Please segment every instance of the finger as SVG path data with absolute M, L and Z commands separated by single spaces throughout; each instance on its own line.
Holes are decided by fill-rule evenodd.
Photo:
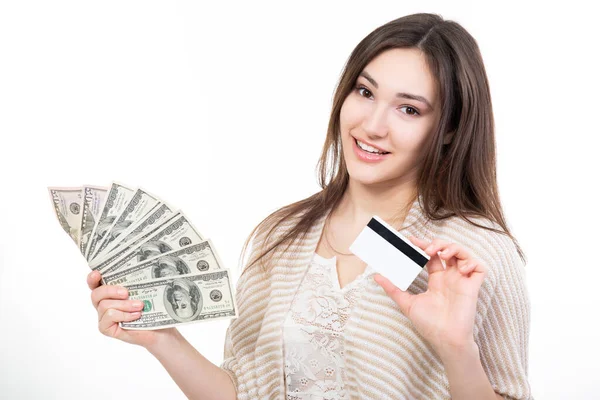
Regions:
M 97 308 L 100 301 L 106 299 L 112 298 L 113 299 L 119 299 L 123 300 L 128 298 L 128 290 L 121 286 L 111 285 L 102 285 L 92 291 L 91 297 L 93 306 Z
M 462 246 L 456 243 L 449 243 L 446 247 L 441 250 L 440 257 L 445 260 L 449 260 L 450 258 L 455 257 L 459 260 L 468 260 L 472 258 L 472 255 Z
M 414 236 L 410 236 L 409 239 L 412 243 L 418 247 L 423 250 L 428 247 L 428 246 L 431 242 L 428 241 L 424 239 L 419 238 Z
M 480 273 L 486 275 L 487 275 L 487 267 L 480 262 L 476 260 L 472 260 L 472 261 L 461 266 L 459 268 L 460 273 L 467 276 L 471 274 L 472 273 Z
M 435 253 L 430 259 L 425 266 L 429 275 L 446 269 L 441 259 L 437 253 Z
M 110 309 L 114 309 L 125 312 L 134 312 L 141 311 L 144 305 L 142 301 L 136 300 L 120 300 L 106 299 L 99 302 L 98 309 L 98 316 L 100 321 L 105 313 Z
M 440 250 L 444 249 L 451 244 L 450 243 L 450 242 L 440 239 L 434 239 L 429 246 L 424 249 L 424 250 L 428 255 L 432 256 L 437 254 Z
M 87 281 L 88 287 L 92 290 L 93 290 L 100 286 L 101 276 L 100 272 L 93 270 L 87 277 Z
M 408 316 L 413 303 L 415 295 L 413 295 L 405 291 L 403 291 L 396 286 L 388 279 L 383 276 L 379 274 L 375 274 L 374 279 L 384 290 L 389 297 L 397 303 L 401 311 L 404 315 Z
M 133 321 L 140 318 L 142 312 L 134 312 L 130 313 L 114 309 L 108 309 L 104 314 L 102 318 L 99 322 L 99 331 L 105 335 L 112 336 L 110 331 L 114 329 L 114 325 L 120 322 L 126 322 Z
M 470 259 L 466 260 L 457 260 L 456 265 L 456 267 L 460 269 L 462 267 L 464 267 L 472 263 L 473 261 L 473 259 Z
M 429 274 L 439 271 L 444 270 L 445 266 L 441 259 L 438 257 L 437 253 L 428 254 L 430 257 L 430 259 L 426 265 L 427 270 Z M 423 239 L 418 238 L 414 236 L 410 236 L 409 239 L 411 242 L 423 250 L 427 249 L 427 248 L 434 243 Z

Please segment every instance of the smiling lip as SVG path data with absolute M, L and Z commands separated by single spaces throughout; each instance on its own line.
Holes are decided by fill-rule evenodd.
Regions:
M 385 159 L 389 154 L 378 154 L 370 153 L 366 151 L 357 146 L 356 139 L 353 138 L 353 148 L 354 152 L 359 159 L 366 162 L 372 163 L 381 161 Z M 372 146 L 380 150 L 385 151 L 377 147 Z M 362 139 L 361 142 L 366 143 L 362 141 Z

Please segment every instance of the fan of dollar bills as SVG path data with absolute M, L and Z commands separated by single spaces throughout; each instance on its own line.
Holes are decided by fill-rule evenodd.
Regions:
M 120 323 L 122 327 L 128 329 L 160 329 L 191 322 L 237 317 L 237 308 L 230 278 L 230 271 L 224 268 L 211 241 L 204 238 L 181 211 L 175 210 L 165 202 L 144 190 L 113 182 L 109 187 L 91 186 L 73 187 L 49 187 L 49 192 L 59 223 L 75 242 L 91 269 L 99 271 L 102 275 L 104 284 L 125 286 L 129 291 L 130 299 L 144 301 L 142 316 L 138 320 Z

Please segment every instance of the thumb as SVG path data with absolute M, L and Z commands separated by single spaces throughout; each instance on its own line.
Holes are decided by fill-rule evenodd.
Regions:
M 410 310 L 414 302 L 416 295 L 411 294 L 406 291 L 403 291 L 396 286 L 388 279 L 379 274 L 374 275 L 374 279 L 384 290 L 388 296 L 392 298 L 397 304 L 402 312 L 405 316 L 409 317 Z

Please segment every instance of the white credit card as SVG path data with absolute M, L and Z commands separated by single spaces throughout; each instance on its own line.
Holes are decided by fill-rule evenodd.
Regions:
M 401 290 L 406 291 L 427 263 L 430 258 L 424 251 L 412 244 L 409 240 L 380 218 L 375 215 L 350 246 L 349 250 L 376 271 L 387 278 Z

